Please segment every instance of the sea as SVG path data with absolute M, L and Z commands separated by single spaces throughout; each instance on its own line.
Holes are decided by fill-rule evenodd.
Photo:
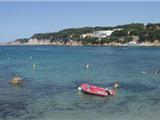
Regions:
M 154 72 L 160 69 L 160 47 L 116 47 L 76 46 L 77 47 L 71 46 L 0 46 L 0 120 L 160 120 L 160 74 Z M 120 86 L 115 96 L 100 97 L 98 96 L 84 94 L 77 90 L 81 83 L 87 83 L 102 87 L 112 87 L 114 82 L 118 82 Z M 22 85 L 13 85 L 8 82 L 15 76 L 21 76 L 24 81 Z

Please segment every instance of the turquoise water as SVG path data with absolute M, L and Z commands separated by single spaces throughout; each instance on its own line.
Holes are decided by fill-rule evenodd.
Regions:
M 159 115 L 160 107 L 160 74 L 156 74 L 153 72 L 156 68 L 160 69 L 160 48 L 152 47 L 82 47 L 60 46 L 0 46 L 0 120 L 78 120 L 118 120 L 159 120 L 160 114 Z M 104 87 L 111 86 L 114 81 L 119 81 L 120 85 L 120 89 L 117 91 L 117 95 L 113 97 L 100 97 L 81 94 L 77 91 L 77 87 L 82 83 L 85 82 Z M 17 74 L 22 76 L 24 80 L 23 86 L 13 86 L 8 83 L 11 78 Z M 89 68 L 86 68 L 86 64 L 89 64 Z M 34 70 L 33 67 L 34 63 L 36 66 Z

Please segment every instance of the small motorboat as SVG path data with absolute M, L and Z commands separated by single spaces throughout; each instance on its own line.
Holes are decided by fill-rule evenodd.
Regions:
M 84 83 L 82 84 L 81 85 L 78 89 L 79 90 L 80 90 L 85 93 L 99 96 L 103 96 L 104 97 L 110 95 L 115 95 L 116 93 L 117 92 L 113 89 L 99 87 L 92 85 Z

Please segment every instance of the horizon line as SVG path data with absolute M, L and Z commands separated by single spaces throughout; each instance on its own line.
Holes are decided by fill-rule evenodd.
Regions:
M 160 0 L 0 0 L 0 2 L 160 2 Z

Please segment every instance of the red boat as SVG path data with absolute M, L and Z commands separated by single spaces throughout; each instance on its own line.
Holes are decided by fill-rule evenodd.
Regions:
M 78 89 L 83 91 L 84 93 L 96 95 L 105 97 L 106 96 L 111 95 L 115 95 L 116 93 L 114 89 L 111 89 L 99 87 L 92 85 L 84 83 L 82 84 L 81 85 Z

